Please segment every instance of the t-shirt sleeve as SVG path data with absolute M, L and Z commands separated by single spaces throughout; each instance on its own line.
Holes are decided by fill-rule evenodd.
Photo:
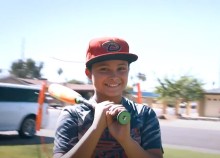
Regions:
M 77 115 L 75 111 L 71 109 L 71 110 L 68 108 L 64 108 L 58 118 L 56 129 L 54 140 L 54 145 L 53 150 L 54 154 L 57 153 L 65 153 L 69 151 L 78 141 L 78 136 L 77 119 L 78 119 Z
M 157 116 L 153 109 L 152 109 L 149 107 L 145 107 L 144 117 L 144 121 L 145 120 L 143 124 L 142 135 L 142 145 L 145 150 L 148 149 L 162 148 L 161 133 L 159 121 Z

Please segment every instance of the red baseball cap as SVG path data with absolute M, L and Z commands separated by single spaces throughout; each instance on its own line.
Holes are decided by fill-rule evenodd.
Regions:
M 97 62 L 99 62 L 109 60 L 124 60 L 129 62 L 127 63 L 130 63 L 136 61 L 138 58 L 138 56 L 134 54 L 129 53 L 129 47 L 128 43 L 124 40 L 120 38 L 114 37 L 105 37 L 101 38 L 97 38 L 93 39 L 89 42 L 89 45 L 86 56 L 86 67 L 91 67 L 91 65 Z

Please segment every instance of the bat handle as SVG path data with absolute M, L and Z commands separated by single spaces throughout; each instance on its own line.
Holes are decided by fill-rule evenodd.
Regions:
M 94 108 L 93 106 L 89 101 L 82 97 L 77 97 L 76 99 L 75 97 L 75 102 L 78 103 L 82 103 L 89 107 Z

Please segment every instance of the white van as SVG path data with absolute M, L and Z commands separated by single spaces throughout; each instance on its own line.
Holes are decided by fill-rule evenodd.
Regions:
M 41 87 L 42 86 L 24 85 L 5 83 L 0 83 L 0 131 L 18 131 L 18 133 L 21 137 L 26 138 L 30 138 L 36 135 L 36 119 L 39 105 L 38 102 L 38 97 Z M 48 104 L 44 102 L 42 112 L 42 121 L 41 128 L 45 128 L 47 124 L 48 116 Z

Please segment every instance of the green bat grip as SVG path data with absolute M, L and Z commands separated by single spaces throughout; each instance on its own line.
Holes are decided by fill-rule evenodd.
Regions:
M 118 112 L 117 118 L 117 120 L 120 124 L 124 125 L 129 123 L 131 119 L 131 116 L 129 112 L 127 111 L 123 111 L 119 113 Z

